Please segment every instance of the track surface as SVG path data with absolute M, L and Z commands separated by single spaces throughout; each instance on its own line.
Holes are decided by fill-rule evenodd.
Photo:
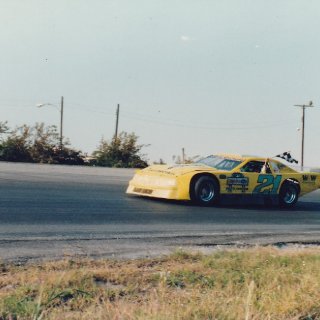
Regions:
M 179 247 L 197 248 L 202 250 L 227 245 L 268 244 L 305 243 L 318 244 L 320 240 L 320 191 L 315 192 L 300 199 L 294 210 L 280 210 L 275 206 L 267 208 L 258 203 L 224 202 L 219 207 L 203 208 L 186 203 L 162 201 L 129 196 L 125 192 L 129 179 L 134 175 L 134 170 L 103 168 L 4 163 L 0 163 L 0 259 L 16 261 L 24 261 L 32 259 L 52 259 L 70 255 L 80 255 L 94 257 L 140 257 L 167 253 Z

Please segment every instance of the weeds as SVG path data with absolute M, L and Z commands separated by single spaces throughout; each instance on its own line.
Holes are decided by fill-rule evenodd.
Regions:
M 179 250 L 170 256 L 157 259 L 149 259 L 130 261 L 100 260 L 65 260 L 57 262 L 49 262 L 38 265 L 16 266 L 2 263 L 0 271 L 0 320 L 25 319 L 39 320 L 48 319 L 102 319 L 149 319 L 153 320 L 172 319 L 269 319 L 320 320 L 320 249 L 283 251 L 271 248 L 258 248 L 248 250 L 218 251 L 210 255 L 194 254 Z

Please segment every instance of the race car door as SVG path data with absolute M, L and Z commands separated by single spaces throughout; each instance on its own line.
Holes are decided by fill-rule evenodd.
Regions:
M 276 162 L 272 160 L 267 160 L 269 161 L 266 161 L 261 173 L 258 176 L 258 178 L 255 186 L 252 193 L 254 194 L 269 195 L 274 195 L 278 194 L 282 179 L 282 174 L 281 176 L 280 170 Z
M 245 163 L 243 165 L 238 172 L 233 173 L 231 176 L 227 177 L 226 184 L 226 194 L 252 194 L 254 189 L 257 184 L 258 178 L 265 164 L 263 161 L 253 160 Z
M 277 174 L 278 170 L 275 163 L 268 161 L 262 161 L 254 160 L 246 163 L 240 170 L 248 180 L 248 187 L 245 192 L 246 194 L 261 195 L 276 195 L 281 182 L 282 176 Z
M 274 175 L 273 175 L 268 161 L 255 160 L 251 160 L 243 164 L 243 165 L 238 172 L 232 174 L 231 176 L 227 177 L 226 186 L 226 194 L 268 194 L 276 193 L 276 188 L 275 190 L 277 180 L 275 181 Z M 279 184 L 281 180 L 281 176 L 279 182 Z

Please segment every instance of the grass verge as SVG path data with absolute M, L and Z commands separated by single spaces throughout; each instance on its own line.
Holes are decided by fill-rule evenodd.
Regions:
M 106 260 L 67 260 L 20 266 L 10 265 L 2 263 L 0 267 L 0 320 L 27 319 L 142 319 L 160 320 L 169 319 L 288 319 L 311 320 L 320 319 L 320 249 L 281 250 L 273 248 L 254 248 L 256 249 L 219 251 L 209 255 L 197 254 L 180 251 L 163 258 L 124 261 Z

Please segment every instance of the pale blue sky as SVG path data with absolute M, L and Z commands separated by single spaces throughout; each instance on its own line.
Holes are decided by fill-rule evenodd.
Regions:
M 0 121 L 8 120 L 10 126 L 42 122 L 59 125 L 59 111 L 49 107 L 39 109 L 34 106 L 42 101 L 59 104 L 62 94 L 65 100 L 64 132 L 75 148 L 91 152 L 97 147 L 102 136 L 109 139 L 114 135 L 116 104 L 121 104 L 119 131 L 135 132 L 140 138 L 139 142 L 151 145 L 143 150 L 151 161 L 162 158 L 171 163 L 173 155 L 179 155 L 183 146 L 188 156 L 209 154 L 223 152 L 271 156 L 290 149 L 296 158 L 300 159 L 300 135 L 301 111 L 292 105 L 313 102 L 319 107 L 307 110 L 305 165 L 320 165 L 320 89 L 319 85 L 320 57 L 320 2 L 315 0 L 240 1 L 190 0 L 101 1 L 95 0 L 0 0 L 0 39 L 1 43 L 0 62 Z

